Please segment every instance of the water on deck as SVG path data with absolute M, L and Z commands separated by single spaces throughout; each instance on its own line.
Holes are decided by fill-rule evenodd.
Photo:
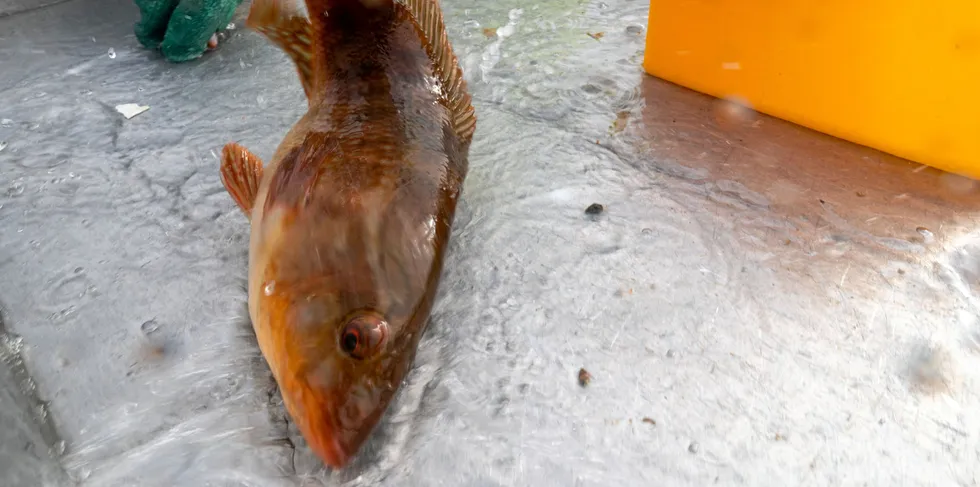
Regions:
M 9 487 L 76 484 L 85 487 L 366 485 L 429 486 L 975 485 L 980 479 L 980 252 L 976 184 L 726 104 L 642 74 L 647 2 L 625 0 L 552 0 L 547 2 L 443 0 L 450 34 L 475 96 L 479 125 L 437 307 L 411 376 L 377 434 L 350 469 L 325 472 L 288 420 L 245 317 L 248 222 L 222 189 L 215 155 L 226 141 L 239 141 L 265 159 L 306 106 L 295 72 L 285 55 L 242 26 L 246 4 L 218 50 L 195 62 L 175 66 L 140 48 L 131 31 L 138 10 L 127 0 L 75 0 L 0 19 L 0 298 L 4 320 L 0 346 L 0 483 Z M 151 107 L 127 120 L 114 107 L 129 102 Z M 586 388 L 577 381 L 581 367 L 593 377 Z M 598 216 L 584 213 L 595 202 L 605 207 Z

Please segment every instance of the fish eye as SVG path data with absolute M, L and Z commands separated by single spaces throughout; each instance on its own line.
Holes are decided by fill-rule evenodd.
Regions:
M 369 358 L 381 350 L 388 335 L 388 326 L 386 320 L 375 314 L 361 313 L 349 319 L 340 336 L 340 347 L 346 354 L 355 359 L 361 360 Z

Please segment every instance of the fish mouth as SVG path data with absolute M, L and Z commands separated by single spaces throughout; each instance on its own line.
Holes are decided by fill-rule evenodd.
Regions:
M 322 399 L 314 403 L 315 409 L 306 409 L 315 412 L 302 418 L 302 422 L 298 425 L 311 449 L 326 465 L 336 470 L 342 469 L 349 464 L 361 445 L 363 438 L 362 423 L 346 424 L 342 417 L 338 415 L 338 406 L 335 401 Z
M 314 451 L 321 459 L 325 464 L 334 469 L 340 469 L 348 464 L 352 456 L 346 448 L 340 443 L 335 435 L 329 434 L 318 436 L 311 445 Z
M 306 417 L 306 427 L 299 425 L 311 449 L 326 465 L 334 469 L 340 469 L 348 464 L 352 456 L 350 449 L 341 441 L 342 429 L 328 417 Z

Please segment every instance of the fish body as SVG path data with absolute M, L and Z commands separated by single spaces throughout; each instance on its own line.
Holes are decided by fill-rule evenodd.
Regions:
M 458 63 L 447 38 L 437 0 L 306 0 L 306 16 L 293 3 L 273 0 L 253 0 L 247 24 L 284 50 L 294 62 L 308 100 L 308 111 L 287 133 L 267 166 L 244 147 L 230 142 L 222 152 L 221 176 L 225 187 L 251 221 L 248 278 L 249 312 L 261 351 L 281 390 L 286 409 L 315 453 L 327 464 L 338 469 L 346 465 L 373 431 L 411 366 L 436 295 L 457 201 L 467 172 L 469 148 L 477 121 Z

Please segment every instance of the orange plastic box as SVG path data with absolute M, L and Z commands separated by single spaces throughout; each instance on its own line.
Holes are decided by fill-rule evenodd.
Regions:
M 980 179 L 980 0 L 651 0 L 644 66 L 646 73 L 716 97 L 737 97 L 763 112 L 816 130 L 944 170 Z

